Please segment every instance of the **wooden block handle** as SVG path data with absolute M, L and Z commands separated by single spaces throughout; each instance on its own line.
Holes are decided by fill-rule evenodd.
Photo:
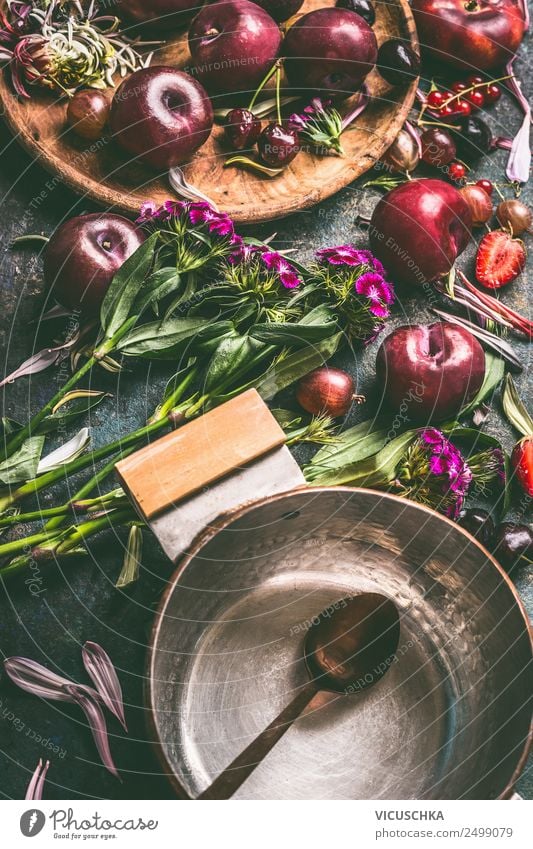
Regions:
M 119 462 L 116 467 L 119 478 L 145 517 L 149 519 L 179 501 L 285 443 L 285 434 L 257 392 L 252 388 Z

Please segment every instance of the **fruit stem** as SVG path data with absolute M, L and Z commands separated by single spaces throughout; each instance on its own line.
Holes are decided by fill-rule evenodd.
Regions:
M 278 124 L 282 124 L 281 111 L 280 91 L 281 75 L 281 68 L 278 63 L 276 70 L 276 111 Z
M 469 93 L 480 88 L 486 87 L 489 83 L 485 82 L 475 84 L 453 95 L 443 102 L 442 106 L 450 105 L 454 101 L 460 99 Z M 495 84 L 510 79 L 512 75 L 506 75 L 499 78 L 490 81 L 490 84 Z
M 274 74 L 275 74 L 279 66 L 279 60 L 271 67 L 263 79 L 260 83 L 253 96 L 249 104 L 248 109 L 250 111 L 252 111 L 255 104 L 260 93 Z

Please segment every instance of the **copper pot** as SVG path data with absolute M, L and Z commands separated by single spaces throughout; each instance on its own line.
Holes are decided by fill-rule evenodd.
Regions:
M 150 640 L 146 695 L 154 738 L 163 767 L 178 796 L 196 797 L 277 714 L 306 676 L 300 652 L 304 631 L 316 613 L 348 594 L 373 590 L 393 598 L 401 613 L 402 631 L 396 663 L 378 684 L 358 696 L 327 698 L 323 709 L 298 721 L 238 791 L 237 798 L 328 799 L 507 799 L 524 764 L 531 740 L 532 676 L 532 639 L 527 617 L 513 584 L 491 555 L 460 527 L 429 509 L 388 494 L 349 488 L 316 488 L 277 494 L 240 508 L 210 525 L 195 541 L 181 561 L 162 598 Z

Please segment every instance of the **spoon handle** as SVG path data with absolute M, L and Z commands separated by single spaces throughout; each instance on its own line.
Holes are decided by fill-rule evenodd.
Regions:
M 318 691 L 315 683 L 309 682 L 300 690 L 294 698 L 242 753 L 236 757 L 197 799 L 229 799 L 239 788 L 291 726 Z

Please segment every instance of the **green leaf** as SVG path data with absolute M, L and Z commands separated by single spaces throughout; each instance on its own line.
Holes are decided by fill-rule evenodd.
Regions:
M 485 351 L 485 373 L 484 380 L 480 389 L 474 399 L 464 408 L 460 412 L 458 416 L 462 418 L 472 413 L 495 389 L 501 382 L 505 373 L 505 363 L 500 357 L 489 351 Z
M 136 306 L 140 314 L 146 307 L 152 307 L 157 315 L 157 309 L 159 302 L 177 290 L 182 284 L 181 276 L 175 268 L 162 268 L 149 275 L 138 300 Z
M 326 445 L 318 451 L 310 461 L 310 465 L 316 466 L 317 470 L 326 468 L 333 469 L 356 463 L 375 454 L 383 448 L 385 444 L 391 427 L 383 426 L 385 423 L 383 419 L 377 420 L 370 419 L 342 432 L 337 436 L 335 445 Z
M 149 358 L 173 358 L 177 351 L 192 343 L 197 338 L 202 330 L 210 327 L 209 333 L 217 333 L 217 324 L 203 318 L 170 318 L 166 320 L 151 322 L 135 328 L 120 340 L 116 349 L 127 356 L 136 356 Z
M 98 406 L 110 394 L 101 392 L 97 396 L 81 397 L 74 399 L 64 406 L 62 405 L 56 412 L 45 417 L 40 424 L 38 429 L 39 433 L 49 433 L 61 427 L 66 427 L 81 416 L 86 414 Z
M 154 261 L 154 256 L 159 234 L 156 232 L 151 235 L 123 264 L 114 276 L 102 304 L 100 316 L 103 330 L 108 340 L 119 330 L 130 315 L 132 307 L 141 290 Z
M 120 589 L 124 588 L 138 580 L 141 562 L 143 537 L 141 529 L 138 525 L 134 525 L 130 528 L 129 535 L 121 572 L 115 586 Z
M 321 341 L 331 335 L 338 329 L 336 321 L 328 307 L 320 305 L 307 313 L 299 322 L 264 323 L 253 326 L 249 331 L 249 335 L 263 342 L 291 347 L 300 347 L 307 344 Z
M 397 466 L 411 442 L 416 438 L 418 430 L 409 430 L 389 442 L 376 454 L 354 463 L 349 463 L 339 468 L 326 468 L 322 470 L 311 464 L 304 469 L 305 478 L 314 485 L 348 485 L 379 488 L 387 486 L 395 479 Z
M 19 450 L 15 452 L 12 456 L 0 463 L 0 483 L 7 484 L 13 484 L 33 479 L 37 475 L 37 471 L 45 440 L 44 435 L 31 437 L 25 441 Z
M 212 394 L 225 389 L 245 372 L 251 370 L 251 364 L 255 362 L 255 357 L 266 349 L 264 344 L 247 336 L 237 336 L 223 339 L 215 351 L 208 366 L 204 382 L 204 390 L 206 394 Z
M 270 367 L 264 375 L 255 382 L 255 388 L 264 400 L 268 400 L 275 396 L 278 392 L 292 384 L 311 371 L 321 366 L 331 358 L 337 350 L 343 338 L 343 333 L 337 333 L 314 345 L 310 345 L 282 357 Z
M 520 399 L 514 382 L 511 376 L 507 374 L 502 400 L 504 411 L 511 425 L 519 432 L 521 436 L 528 436 L 533 434 L 533 419 Z
M 7 417 L 2 417 L 0 420 L 0 438 L 5 438 L 11 436 L 22 428 L 22 424 L 14 420 Z

